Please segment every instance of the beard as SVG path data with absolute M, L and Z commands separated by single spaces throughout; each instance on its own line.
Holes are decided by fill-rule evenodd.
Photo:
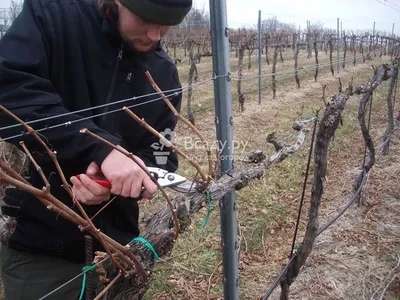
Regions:
M 148 49 L 144 50 L 139 47 L 140 46 L 135 45 L 135 42 L 133 41 L 129 41 L 125 40 L 124 43 L 124 47 L 125 49 L 129 49 L 132 53 L 139 55 L 145 55 L 150 54 L 155 52 L 159 46 L 159 42 L 152 43 L 152 44 Z

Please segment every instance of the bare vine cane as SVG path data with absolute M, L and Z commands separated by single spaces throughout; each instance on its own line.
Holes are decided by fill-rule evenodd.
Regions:
M 198 163 L 196 162 L 192 159 L 185 153 L 174 145 L 167 139 L 161 134 L 147 123 L 144 119 L 141 119 L 127 107 L 124 107 L 123 110 L 129 114 L 139 125 L 145 128 L 149 131 L 154 135 L 158 137 L 162 143 L 169 147 L 174 151 L 189 161 L 198 172 L 204 181 L 205 183 L 209 177 L 209 176 L 204 173 Z
M 66 205 L 54 197 L 52 194 L 48 193 L 44 190 L 38 189 L 32 186 L 24 179 L 1 160 L 0 161 L 0 181 L 4 181 L 20 189 L 30 193 L 36 197 L 46 208 L 61 216 L 67 220 L 75 224 L 80 228 L 83 228 L 96 237 L 96 229 L 89 226 L 88 222 L 71 209 Z M 114 250 L 124 254 L 130 258 L 131 260 L 119 255 L 119 258 L 128 265 L 134 265 L 136 269 L 144 281 L 147 281 L 147 275 L 144 269 L 133 254 L 127 249 L 103 233 L 99 231 L 98 233 L 110 246 Z
M 26 180 L 26 179 L 22 177 L 19 173 L 15 171 L 1 159 L 0 160 L 0 169 L 3 169 L 6 173 L 10 174 L 11 177 L 16 179 L 24 183 L 29 184 Z
M 123 268 L 114 258 L 109 248 L 108 244 L 105 243 L 101 235 L 99 235 L 100 230 L 96 228 L 86 213 L 79 201 L 77 201 L 72 192 L 72 188 L 68 183 L 56 156 L 56 151 L 52 151 L 33 128 L 27 124 L 14 114 L 4 107 L 5 106 L 0 105 L 0 109 L 19 123 L 28 131 L 28 134 L 30 134 L 41 144 L 48 154 L 52 160 L 63 183 L 63 187 L 68 193 L 75 204 L 78 208 L 84 218 L 88 222 L 88 226 L 92 227 L 94 234 L 99 241 L 102 245 L 112 261 L 115 266 L 125 275 L 127 275 L 127 273 Z M 42 178 L 46 178 L 45 177 L 41 169 L 31 155 L 29 153 L 28 157 L 37 168 Z M 50 188 L 49 182 L 45 179 L 46 186 L 43 190 L 48 193 Z M 23 149 L 26 149 L 25 145 L 22 144 Z
M 96 139 L 118 151 L 130 158 L 144 171 L 157 186 L 160 190 L 165 198 L 172 213 L 172 215 L 174 222 L 174 240 L 176 240 L 179 234 L 179 222 L 176 215 L 176 210 L 173 205 L 169 197 L 163 188 L 158 182 L 150 173 L 147 169 L 146 167 L 143 167 L 133 154 L 122 147 L 118 145 L 115 145 L 99 136 L 93 133 L 87 129 L 86 128 L 79 131 L 82 133 L 90 136 Z
M 155 82 L 151 75 L 147 70 L 145 73 L 149 81 L 152 86 L 159 94 L 177 118 L 183 122 L 196 133 L 196 135 L 200 138 L 204 145 L 206 149 L 208 162 L 208 173 L 206 177 L 203 177 L 205 175 L 200 173 L 204 181 L 205 179 L 206 185 L 204 186 L 207 186 L 210 182 L 212 178 L 213 170 L 213 163 L 211 153 L 211 151 L 205 138 L 204 137 L 196 127 L 188 120 L 181 115 L 175 108 L 170 101 L 165 95 Z M 126 110 L 125 107 L 124 110 Z
M 118 280 L 119 279 L 120 279 L 122 275 L 120 271 L 117 276 L 100 292 L 94 299 L 94 300 L 98 300 L 102 298 L 105 294 Z
M 30 161 L 31 161 L 42 178 L 42 179 L 45 184 L 45 188 L 44 186 L 43 190 L 49 193 L 50 191 L 50 185 L 40 166 L 37 163 L 23 141 L 22 141 L 18 144 L 20 144 Z
M 71 197 L 72 197 L 72 190 L 70 186 L 67 182 L 65 177 L 56 157 L 56 151 L 51 151 L 47 145 L 33 128 L 27 124 L 14 114 L 4 107 L 5 106 L 0 105 L 0 110 L 2 110 L 8 115 L 18 122 L 19 123 L 26 129 L 28 133 L 26 134 L 30 134 L 33 135 L 36 140 L 41 144 L 48 154 L 52 160 L 61 178 L 64 185 L 63 187 L 64 187 Z

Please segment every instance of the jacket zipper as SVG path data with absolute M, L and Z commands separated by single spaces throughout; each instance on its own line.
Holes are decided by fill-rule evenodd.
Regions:
M 126 82 L 129 82 L 127 83 L 131 82 L 132 74 L 132 72 L 129 72 L 126 79 Z
M 104 104 L 108 104 L 111 102 L 113 94 L 116 81 L 116 79 L 118 72 L 119 65 L 121 60 L 122 60 L 123 54 L 123 48 L 122 44 L 120 49 L 119 49 L 117 58 L 116 63 L 114 68 L 113 73 L 112 79 L 110 87 L 106 100 Z M 107 114 L 105 114 L 101 117 L 100 126 L 104 125 L 107 117 Z M 107 105 L 104 110 L 104 113 L 107 113 L 109 108 L 109 105 Z

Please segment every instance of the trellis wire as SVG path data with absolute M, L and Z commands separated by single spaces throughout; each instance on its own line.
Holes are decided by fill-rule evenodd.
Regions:
M 137 100 L 142 98 L 151 96 L 158 95 L 158 91 L 153 93 L 151 93 L 134 97 L 124 99 L 109 103 L 91 107 L 79 110 L 69 112 L 53 116 L 34 120 L 26 122 L 28 125 L 40 122 L 67 116 L 70 115 L 88 111 L 109 106 L 123 103 L 128 101 Z M 218 75 L 203 81 L 199 83 L 194 84 L 190 86 L 163 91 L 163 93 L 176 92 L 167 96 L 169 96 L 181 93 L 186 90 L 190 88 L 196 88 L 217 78 L 222 75 Z M 128 106 L 132 108 L 136 106 L 144 105 L 161 99 L 163 98 L 157 98 L 152 100 L 151 100 L 132 106 Z M 15 127 L 22 126 L 19 124 L 8 125 L 10 126 L 0 127 L 0 131 L 3 130 L 10 129 Z M 96 116 L 100 116 L 105 115 L 109 113 L 112 113 L 119 110 L 116 110 L 96 115 Z M 96 117 L 92 115 L 91 118 Z M 225 74 L 221 76 L 226 76 Z

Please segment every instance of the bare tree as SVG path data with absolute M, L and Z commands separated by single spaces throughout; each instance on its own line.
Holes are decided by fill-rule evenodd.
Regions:
M 9 14 L 8 18 L 10 23 L 14 22 L 14 21 L 18 16 L 22 9 L 22 4 L 23 4 L 22 0 L 11 0 L 10 6 L 9 9 Z
M 262 21 L 262 27 L 268 32 L 277 32 L 280 27 L 282 23 L 279 22 L 276 17 L 272 17 Z
M 185 18 L 186 22 L 185 22 L 187 26 L 189 26 L 193 29 L 200 29 L 209 28 L 210 26 L 210 17 L 208 12 L 205 8 L 204 6 L 201 8 L 194 6 L 189 13 Z
M 9 25 L 9 13 L 8 9 L 0 9 L 0 23 L 1 23 L 1 19 L 2 20 L 2 24 L 1 24 L 0 25 L 6 25 L 5 26 Z
M 276 17 L 272 17 L 262 21 L 262 27 L 267 34 L 276 36 L 282 36 L 280 37 L 287 36 L 285 37 L 291 36 L 295 31 L 296 33 L 296 26 L 292 24 L 285 23 L 278 21 Z

